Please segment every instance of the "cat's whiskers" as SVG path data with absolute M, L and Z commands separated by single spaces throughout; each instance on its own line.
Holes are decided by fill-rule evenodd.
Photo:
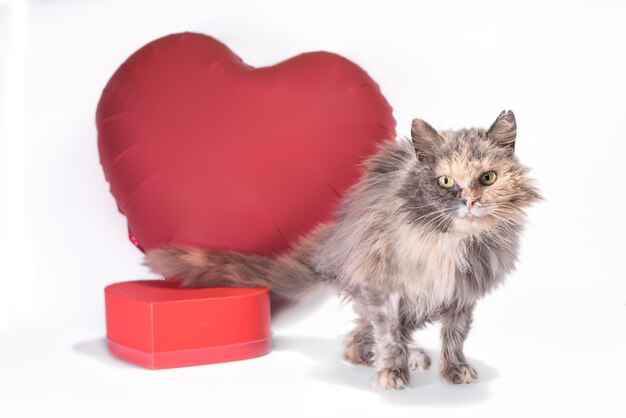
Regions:
M 455 212 L 455 209 L 445 208 L 438 211 L 432 212 L 417 219 L 433 217 L 419 227 L 428 232 L 434 232 L 441 226 L 443 226 L 443 222 L 448 221 L 452 223 L 453 219 L 450 219 L 450 215 Z
M 492 213 L 497 214 L 508 216 L 511 221 L 522 221 L 525 217 L 525 213 L 522 211 L 518 209 L 509 208 L 503 207 L 496 207 L 492 212 Z
M 521 229 L 519 225 L 514 221 L 508 218 L 506 218 L 496 213 L 492 213 L 491 216 L 492 216 L 498 220 L 498 222 L 497 226 L 500 227 L 504 228 L 507 232 L 511 233 L 512 232 L 519 232 Z
M 419 226 L 419 227 L 423 228 L 434 220 L 438 218 L 438 217 L 446 214 L 445 209 L 441 209 L 441 210 L 434 212 L 429 213 L 415 218 L 410 221 L 410 224 L 414 226 Z M 440 213 L 440 212 L 444 212 L 445 213 Z
M 436 215 L 450 211 L 449 210 L 449 208 L 444 208 L 429 212 L 414 219 L 419 220 L 426 219 L 435 215 Z

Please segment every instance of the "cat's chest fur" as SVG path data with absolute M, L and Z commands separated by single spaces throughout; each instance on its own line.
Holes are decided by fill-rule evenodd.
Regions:
M 399 230 L 394 246 L 398 271 L 397 281 L 409 298 L 422 300 L 430 305 L 437 305 L 444 304 L 454 297 L 458 271 L 464 271 L 469 268 L 467 247 L 469 238 L 467 234 L 453 233 L 423 233 L 413 227 L 403 226 Z

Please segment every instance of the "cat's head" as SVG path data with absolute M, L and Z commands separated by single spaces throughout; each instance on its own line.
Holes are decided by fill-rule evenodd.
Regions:
M 444 231 L 477 232 L 499 223 L 516 224 L 524 220 L 524 209 L 541 198 L 533 182 L 528 176 L 528 169 L 518 162 L 514 152 L 517 130 L 514 114 L 510 111 L 503 111 L 489 129 L 474 128 L 439 132 L 423 120 L 414 119 L 412 123 L 412 142 L 417 156 L 421 180 L 419 186 L 429 190 L 423 190 L 431 203 L 423 203 L 417 222 L 427 229 Z

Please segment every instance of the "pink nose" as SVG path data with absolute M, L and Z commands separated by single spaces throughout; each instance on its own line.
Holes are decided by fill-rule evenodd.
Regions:
M 463 201 L 466 205 L 468 209 L 471 209 L 478 200 L 478 198 L 471 197 L 467 197 L 462 199 Z

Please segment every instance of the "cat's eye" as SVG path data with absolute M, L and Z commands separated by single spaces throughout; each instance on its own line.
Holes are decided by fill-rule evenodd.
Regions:
M 487 171 L 480 176 L 480 183 L 487 186 L 493 184 L 495 181 L 497 177 L 496 173 L 493 171 Z
M 438 177 L 438 184 L 443 188 L 449 189 L 453 186 L 455 182 L 454 181 L 451 177 L 445 175 Z

